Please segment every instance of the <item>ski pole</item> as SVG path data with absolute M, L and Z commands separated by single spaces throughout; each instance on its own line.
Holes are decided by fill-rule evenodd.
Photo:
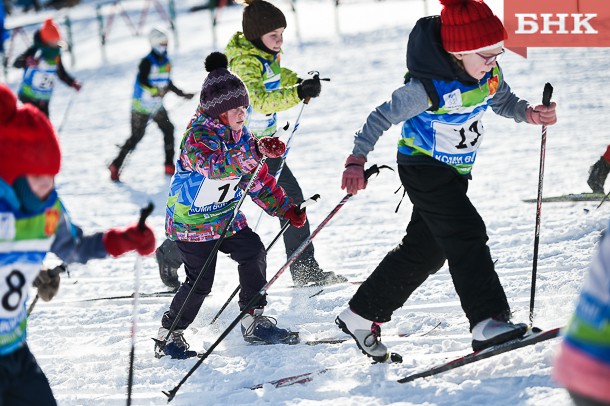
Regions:
M 75 92 L 73 92 L 73 93 L 70 97 L 69 101 L 66 107 L 61 121 L 60 124 L 57 129 L 57 133 L 60 135 L 64 126 L 67 121 L 67 118 L 77 94 L 81 92 L 79 91 Z
M 530 325 L 533 325 L 533 320 L 536 280 L 538 252 L 540 229 L 541 209 L 544 172 L 545 153 L 546 147 L 547 126 L 543 124 L 541 135 L 541 146 L 539 170 L 537 203 L 535 233 L 534 245 L 533 262 L 529 313 Z M 553 88 L 550 83 L 546 82 L 543 92 L 542 104 L 549 107 L 553 91 Z
M 602 199 L 596 208 L 597 209 L 607 200 L 610 196 L 610 192 L 606 194 Z
M 290 149 L 291 142 L 294 135 L 300 124 L 300 121 L 305 105 L 307 105 L 311 99 L 310 97 L 304 98 L 291 133 L 288 138 L 286 142 L 286 149 L 283 155 L 282 155 L 280 163 L 273 177 L 278 181 L 286 161 L 287 155 Z M 330 78 L 319 78 L 319 71 L 311 71 L 307 73 L 322 81 L 330 81 Z M 260 223 L 263 214 L 263 210 L 261 210 L 253 230 L 256 231 Z
M 186 305 L 194 292 L 198 283 L 208 271 L 221 245 L 225 238 L 229 228 L 231 227 L 247 194 L 261 170 L 267 158 L 266 156 L 263 156 L 249 181 L 236 205 L 231 217 L 224 228 L 219 238 L 216 242 L 211 252 L 194 282 L 193 283 L 191 288 L 164 339 L 162 340 L 153 339 L 159 346 L 160 350 L 164 350 L 167 341 L 176 327 L 186 307 Z
M 270 287 L 281 275 L 298 257 L 311 242 L 320 231 L 334 216 L 352 196 L 352 194 L 347 194 L 314 231 L 311 235 L 300 244 L 287 261 L 257 294 L 247 303 L 239 314 L 201 357 L 197 362 L 174 388 L 168 392 L 162 391 L 168 398 L 168 402 L 172 401 L 179 389 L 186 381 L 199 367 L 240 321 L 247 312 L 257 304 L 260 299 L 264 296 Z M 374 174 L 378 174 L 381 168 L 390 168 L 385 165 L 380 166 L 374 165 L 365 171 L 365 180 Z
M 49 277 L 54 277 L 58 275 L 63 272 L 67 272 L 67 264 L 63 263 L 47 271 Z M 27 314 L 29 316 L 33 310 L 36 304 L 39 299 L 39 294 L 37 293 L 33 300 L 28 309 Z
M 228 305 L 240 290 L 240 286 L 239 283 L 230 296 L 218 312 L 213 318 L 210 323 L 210 325 L 214 324 L 219 317 Z M 265 251 L 267 253 L 275 244 L 288 228 L 290 226 L 290 222 L 288 220 L 282 227 L 280 231 L 274 238 Z M 300 204 L 297 210 L 298 214 L 311 204 L 316 203 L 320 196 L 317 194 Z
M 129 366 L 127 390 L 127 406 L 131 406 L 131 399 L 133 383 L 134 362 L 135 354 L 135 348 L 137 321 L 139 308 L 138 304 L 139 294 L 140 277 L 142 266 L 142 256 L 138 254 L 135 261 L 134 270 L 135 274 L 133 304 L 133 311 L 131 333 L 131 347 L 129 361 Z M 151 214 L 154 208 L 154 204 L 151 201 L 146 207 L 141 209 L 140 216 L 138 223 L 138 228 L 144 231 L 146 218 Z

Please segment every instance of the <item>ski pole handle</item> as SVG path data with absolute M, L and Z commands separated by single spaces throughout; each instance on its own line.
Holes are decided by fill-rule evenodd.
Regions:
M 543 92 L 542 104 L 548 107 L 550 104 L 553 91 L 553 88 L 551 84 L 547 82 L 545 85 Z
M 140 210 L 140 217 L 138 223 L 138 228 L 142 231 L 145 227 L 145 222 L 147 218 L 152 212 L 154 209 L 154 205 L 152 202 L 148 202 L 150 203 L 145 207 Z
M 312 205 L 316 203 L 320 198 L 320 194 L 316 194 L 304 201 L 301 204 L 300 203 L 296 209 L 296 213 L 299 214 L 304 211 L 307 207 Z
M 50 277 L 54 277 L 62 273 L 67 271 L 67 265 L 64 263 L 61 264 L 47 271 L 48 276 Z
M 318 71 L 313 70 L 308 72 L 309 75 L 313 75 L 313 78 L 315 78 L 321 81 L 330 81 L 330 78 L 320 78 L 319 73 Z M 312 97 L 306 97 L 302 100 L 304 104 L 308 104 L 310 102 L 311 98 Z

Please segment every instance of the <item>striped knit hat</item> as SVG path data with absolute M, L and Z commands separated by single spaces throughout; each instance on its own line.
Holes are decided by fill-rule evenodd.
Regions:
M 205 69 L 209 73 L 203 84 L 200 97 L 200 104 L 204 111 L 210 116 L 217 119 L 222 113 L 235 108 L 250 105 L 249 96 L 246 87 L 240 78 L 228 70 L 228 62 L 227 58 L 223 53 L 217 52 L 213 52 L 205 59 Z

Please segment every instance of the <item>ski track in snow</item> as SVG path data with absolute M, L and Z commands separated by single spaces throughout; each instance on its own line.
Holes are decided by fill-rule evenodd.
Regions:
M 244 343 L 238 330 L 232 331 L 180 389 L 172 405 L 218 404 L 349 405 L 570 405 L 568 396 L 549 376 L 558 339 L 545 342 L 426 379 L 399 385 L 395 380 L 470 351 L 469 329 L 445 265 L 383 326 L 383 342 L 404 356 L 404 364 L 372 365 L 350 340 L 340 344 L 255 346 Z M 351 152 L 353 133 L 373 107 L 387 99 L 405 75 L 405 51 L 409 30 L 425 10 L 421 1 L 351 1 L 339 7 L 338 20 L 342 35 L 338 35 L 333 5 L 330 1 L 306 0 L 297 2 L 298 22 L 285 1 L 277 4 L 287 15 L 283 64 L 303 76 L 313 68 L 332 80 L 323 84 L 322 96 L 306 106 L 287 161 L 307 196 L 319 193 L 323 199 L 307 211 L 313 230 L 346 194 L 339 188 L 344 159 Z M 163 176 L 162 137 L 154 124 L 127 161 L 120 184 L 111 183 L 106 167 L 129 134 L 129 111 L 132 86 L 138 62 L 149 49 L 145 36 L 135 37 L 117 15 L 105 49 L 109 62 L 102 62 L 92 2 L 67 10 L 72 20 L 76 66 L 70 67 L 68 53 L 64 58 L 69 71 L 85 83 L 79 94 L 59 83 L 50 109 L 54 126 L 65 124 L 60 135 L 64 160 L 56 185 L 76 224 L 91 232 L 135 222 L 141 207 L 151 200 L 156 206 L 149 220 L 160 243 L 164 237 L 164 208 L 169 178 Z M 29 343 L 50 382 L 60 405 L 117 405 L 125 403 L 132 314 L 132 299 L 81 301 L 89 299 L 133 293 L 134 254 L 117 259 L 96 260 L 70 267 L 70 277 L 64 274 L 59 295 L 51 303 L 38 302 L 29 321 Z M 490 112 L 485 116 L 486 135 L 475 165 L 469 195 L 487 224 L 491 252 L 517 321 L 528 321 L 536 205 L 520 201 L 537 195 L 541 129 L 501 118 Z M 587 170 L 609 143 L 599 123 L 608 103 L 603 90 L 610 74 L 590 67 L 606 64 L 610 52 L 603 48 L 549 49 L 530 49 L 528 60 L 509 52 L 501 62 L 507 80 L 516 94 L 538 105 L 545 81 L 554 84 L 560 122 L 548 130 L 544 185 L 544 196 L 586 191 Z M 322 267 L 347 276 L 351 281 L 362 281 L 401 239 L 412 209 L 406 197 L 395 214 L 401 195 L 397 173 L 383 170 L 362 193 L 352 197 L 315 239 L 316 256 Z M 607 226 L 609 203 L 596 210 L 597 202 L 543 204 L 536 289 L 535 324 L 546 329 L 566 324 L 601 231 Z M 277 318 L 279 325 L 300 331 L 302 340 L 346 337 L 332 322 L 359 286 L 352 284 L 294 289 L 288 271 L 269 290 L 267 314 Z M 178 43 L 171 36 L 172 80 L 185 91 L 198 91 L 204 78 L 203 60 L 211 51 L 223 48 L 230 35 L 241 27 L 241 8 L 223 9 L 217 29 L 218 47 L 213 43 L 208 12 L 187 13 L 193 1 L 178 4 Z M 154 358 L 152 340 L 171 297 L 140 298 L 133 393 L 134 405 L 166 405 L 162 391 L 171 391 L 196 362 Z M 237 283 L 236 264 L 223 255 L 219 257 L 214 289 L 186 336 L 193 349 L 206 350 L 238 314 L 237 303 L 232 303 L 213 327 L 209 323 Z M 395 146 L 401 127 L 394 127 L 381 138 L 367 161 L 395 167 Z M 168 95 L 165 104 L 176 127 L 176 145 L 197 104 Z M 269 385 L 254 391 L 247 387 L 288 376 L 323 370 L 330 369 L 309 383 L 277 389 Z M 140 291 L 146 293 L 168 290 L 160 281 L 154 257 L 144 258 Z M 279 231 L 278 220 L 264 216 L 257 231 L 266 243 Z M 268 255 L 268 278 L 274 275 L 286 259 L 280 243 Z M 242 209 L 253 223 L 258 216 L 259 209 L 247 199 Z M 11 68 L 7 83 L 16 91 L 22 73 Z M 123 3 L 135 22 L 143 2 Z M 8 28 L 29 20 L 31 16 L 8 16 Z M 279 115 L 280 121 L 295 121 L 297 108 Z M 150 12 L 145 29 L 160 21 L 158 14 Z M 501 15 L 502 2 L 491 0 L 489 5 Z M 440 6 L 428 3 L 429 13 L 437 13 Z M 64 112 L 73 97 L 71 107 L 63 123 Z

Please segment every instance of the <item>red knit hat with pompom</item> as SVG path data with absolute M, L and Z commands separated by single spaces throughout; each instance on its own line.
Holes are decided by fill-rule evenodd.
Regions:
M 47 18 L 40 29 L 40 37 L 44 43 L 48 43 L 57 42 L 61 40 L 61 36 L 59 28 L 55 22 L 51 18 Z
M 28 175 L 56 175 L 60 169 L 61 154 L 58 140 L 49 120 L 40 110 L 29 104 L 17 107 L 15 94 L 4 84 L 0 84 L 0 177 L 11 186 L 17 177 Z
M 501 21 L 482 0 L 439 0 L 443 6 L 441 13 L 441 36 L 444 49 L 451 53 L 467 53 L 478 52 L 503 46 L 503 42 L 507 37 L 507 33 Z

